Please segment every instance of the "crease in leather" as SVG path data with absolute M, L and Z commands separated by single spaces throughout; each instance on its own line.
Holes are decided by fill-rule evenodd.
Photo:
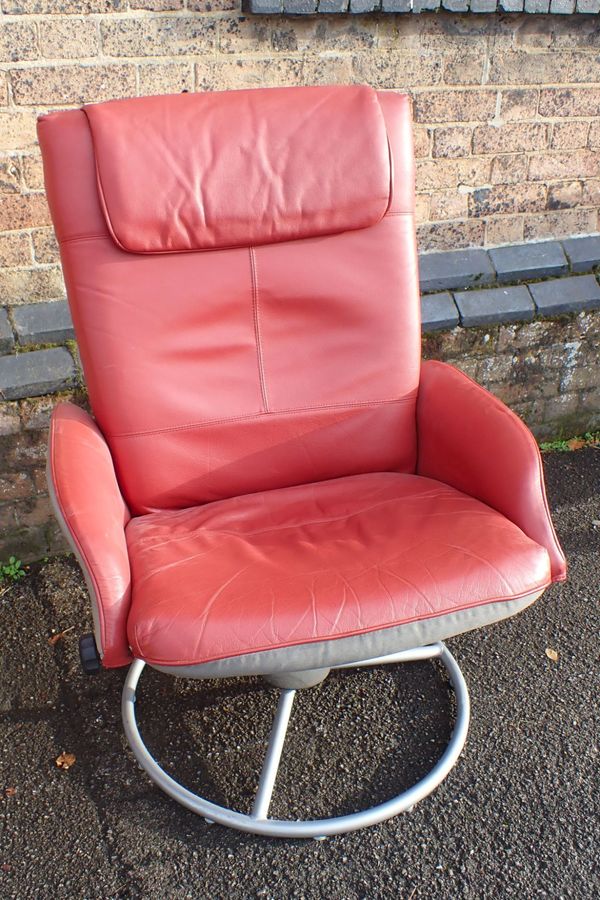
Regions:
M 384 624 L 359 628 L 331 636 L 327 640 L 332 641 L 374 632 L 429 619 L 482 606 L 489 604 L 520 599 L 538 591 L 542 592 L 550 586 L 552 580 L 547 580 L 526 591 L 507 597 L 503 596 L 465 604 L 461 606 L 454 606 L 447 609 L 418 615 L 408 618 Z M 319 641 L 315 638 L 306 638 L 287 643 L 275 644 L 266 644 L 261 647 L 256 647 L 251 650 L 207 657 L 202 659 L 202 662 L 209 663 L 228 658 L 239 658 L 250 654 L 288 647 L 305 646 Z M 142 652 L 139 657 L 149 664 L 179 666 L 198 664 L 198 660 L 194 658 L 175 662 L 169 659 L 163 659 Z M 138 627 L 135 625 L 136 643 L 140 648 L 141 644 L 138 637 Z

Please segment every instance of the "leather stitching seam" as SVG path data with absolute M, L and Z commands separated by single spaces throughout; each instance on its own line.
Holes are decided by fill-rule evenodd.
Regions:
M 298 407 L 223 418 L 162 428 L 110 434 L 104 431 L 105 437 L 114 439 L 118 438 L 139 437 L 190 430 L 231 423 L 242 422 L 281 415 L 295 414 L 335 410 L 343 411 L 349 409 L 367 409 L 385 405 L 412 403 L 416 402 L 417 396 L 416 390 L 405 397 L 397 398 L 386 398 L 381 400 L 350 402 L 340 404 L 320 405 L 309 407 Z
M 249 247 L 250 262 L 252 286 L 252 296 L 253 314 L 258 367 L 262 399 L 265 412 L 269 412 L 269 405 L 266 387 L 259 318 L 259 297 L 256 258 L 254 247 Z

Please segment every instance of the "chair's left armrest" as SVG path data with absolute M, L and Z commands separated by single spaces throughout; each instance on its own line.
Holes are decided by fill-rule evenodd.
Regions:
M 541 458 L 537 443 L 524 423 L 500 401 L 461 372 L 446 363 L 428 360 L 422 366 L 417 411 L 418 451 L 417 474 L 444 482 L 480 500 L 503 514 L 533 540 L 547 549 L 550 559 L 553 582 L 564 580 L 566 576 L 566 561 L 553 527 L 546 499 Z
M 119 488 L 110 451 L 98 427 L 88 413 L 71 403 L 61 403 L 53 411 L 50 429 L 47 474 L 49 491 L 59 523 L 83 570 L 91 600 L 96 642 L 104 667 L 115 667 L 129 663 L 132 657 L 128 646 L 126 628 L 130 602 L 131 583 L 130 566 L 124 529 L 131 516 Z

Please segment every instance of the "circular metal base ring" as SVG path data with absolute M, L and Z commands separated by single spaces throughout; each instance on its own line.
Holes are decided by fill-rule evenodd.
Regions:
M 430 772 L 414 785 L 393 799 L 366 810 L 338 817 L 318 820 L 299 821 L 256 818 L 218 805 L 198 796 L 181 785 L 165 772 L 151 755 L 142 740 L 135 717 L 135 690 L 146 663 L 138 659 L 131 664 L 124 686 L 122 700 L 122 714 L 125 733 L 137 761 L 155 783 L 172 798 L 193 812 L 209 820 L 244 832 L 284 838 L 318 838 L 348 832 L 379 823 L 408 810 L 434 790 L 444 779 L 457 761 L 466 740 L 470 714 L 468 689 L 457 662 L 443 643 L 431 646 L 428 656 L 440 658 L 446 669 L 455 690 L 457 709 L 455 726 L 449 742 L 443 754 Z M 375 664 L 367 659 L 364 665 Z

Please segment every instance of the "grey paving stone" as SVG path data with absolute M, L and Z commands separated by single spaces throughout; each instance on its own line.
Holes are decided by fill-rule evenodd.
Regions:
M 283 0 L 283 12 L 289 14 L 310 14 L 316 12 L 317 6 L 317 0 Z
M 412 4 L 411 0 L 382 0 L 382 11 L 392 13 L 404 13 L 412 11 Z
M 498 7 L 497 0 L 471 0 L 470 9 L 472 13 L 483 13 L 496 12 Z
M 76 381 L 76 368 L 72 357 L 66 348 L 53 348 L 0 357 L 0 397 L 7 400 L 13 400 L 42 395 L 63 390 L 74 385 Z
M 8 317 L 7 309 L 0 308 L 0 354 L 7 353 L 11 351 L 14 344 L 14 339 L 12 329 Z
M 461 292 L 454 295 L 461 317 L 461 324 L 465 327 L 490 324 L 509 321 L 521 321 L 534 319 L 535 313 L 535 308 L 527 287 L 523 285 L 518 286 Z
M 590 13 L 595 14 L 600 12 L 600 0 L 578 0 L 577 5 L 577 13 Z
M 589 271 L 600 264 L 600 235 L 595 235 L 576 238 L 566 239 L 561 242 L 568 258 L 573 272 L 584 272 Z
M 501 283 L 564 274 L 568 273 L 568 262 L 559 242 L 554 241 L 523 244 L 492 249 L 488 251 L 498 275 L 497 281 Z
M 530 289 L 536 306 L 540 314 L 548 316 L 590 309 L 600 308 L 600 287 L 594 275 L 579 275 L 530 285 Z
M 283 9 L 283 5 L 282 0 L 244 0 L 242 7 L 243 11 L 250 12 L 254 14 L 280 14 Z
M 529 13 L 538 14 L 548 13 L 549 9 L 550 0 L 525 0 L 525 12 Z
M 459 324 L 459 317 L 458 310 L 450 293 L 448 292 L 441 292 L 443 293 L 425 295 L 421 299 L 421 314 L 422 330 L 427 332 L 436 330 L 451 329 Z
M 45 343 L 57 343 L 75 338 L 74 331 L 67 301 L 54 301 L 13 307 L 13 318 L 18 341 L 22 345 Z
M 572 14 L 575 10 L 576 0 L 551 0 L 550 7 L 550 13 L 555 14 Z
M 524 0 L 500 0 L 499 5 L 500 9 L 505 12 L 522 12 L 524 8 Z
M 380 0 L 350 0 L 350 12 L 356 14 L 372 12 L 380 9 Z
M 442 0 L 442 8 L 450 12 L 465 12 L 469 10 L 469 0 Z
M 349 0 L 319 0 L 318 8 L 318 12 L 326 14 L 342 13 L 347 11 L 349 3 Z
M 419 13 L 425 11 L 432 11 L 436 10 L 440 8 L 441 0 L 413 0 L 413 8 L 412 6 L 413 13 Z
M 495 272 L 487 253 L 483 249 L 476 248 L 456 251 L 440 252 L 424 254 L 419 257 L 420 278 L 421 290 L 426 293 L 465 288 L 474 285 L 484 285 L 495 281 Z

